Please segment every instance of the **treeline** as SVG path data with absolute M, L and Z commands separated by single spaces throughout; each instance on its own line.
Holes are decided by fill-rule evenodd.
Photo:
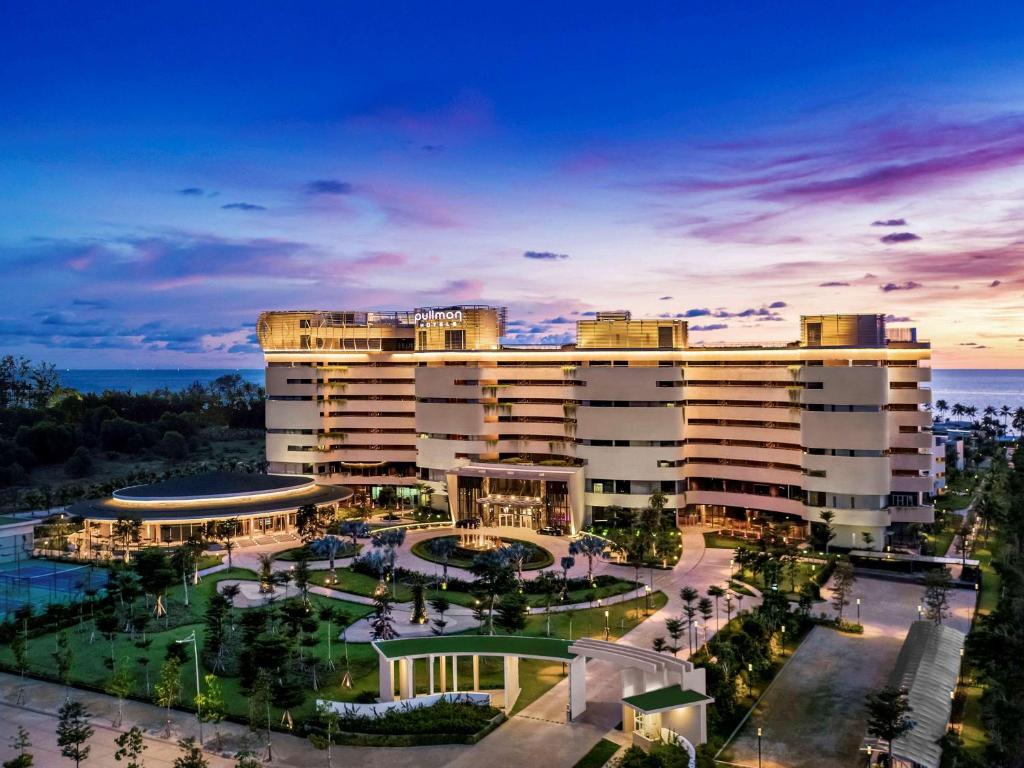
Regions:
M 995 610 L 979 619 L 968 639 L 969 659 L 985 689 L 982 698 L 982 715 L 988 740 L 984 764 L 996 768 L 1019 768 L 1024 765 L 1024 665 L 1024 520 L 1024 440 L 1017 443 L 1012 466 L 1001 458 L 994 461 L 990 479 L 976 506 L 987 537 L 993 529 L 994 565 L 1000 577 L 1001 592 Z M 966 760 L 960 759 L 959 765 L 970 765 Z
M 264 425 L 264 389 L 243 380 L 239 374 L 225 375 L 205 386 L 197 382 L 179 393 L 164 389 L 146 393 L 108 390 L 98 395 L 61 387 L 53 366 L 45 363 L 34 365 L 23 358 L 0 358 L 0 487 L 25 484 L 34 467 L 63 464 L 66 476 L 78 479 L 90 475 L 97 451 L 141 457 L 154 455 L 176 460 L 184 459 L 200 444 L 202 431 L 212 427 L 263 429 Z

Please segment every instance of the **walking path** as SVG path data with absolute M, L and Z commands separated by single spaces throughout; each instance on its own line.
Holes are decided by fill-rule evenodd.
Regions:
M 408 748 L 335 747 L 336 764 L 386 768 L 438 768 L 449 765 L 458 768 L 476 768 L 482 763 L 522 762 L 527 744 L 532 755 L 543 755 L 545 764 L 553 768 L 570 767 L 621 720 L 619 676 L 611 664 L 594 660 L 587 664 L 588 711 L 573 724 L 566 723 L 567 681 L 560 682 L 474 747 L 455 745 Z M 644 574 L 653 580 L 653 590 L 665 592 L 669 599 L 665 607 L 623 637 L 620 642 L 649 649 L 654 639 L 665 635 L 664 619 L 681 613 L 683 603 L 678 593 L 683 586 L 693 586 L 703 596 L 711 584 L 728 584 L 730 550 L 705 549 L 700 527 L 683 529 L 683 556 L 672 570 Z M 6 743 L 19 724 L 30 730 L 37 767 L 48 768 L 66 765 L 55 745 L 56 712 L 64 698 L 63 686 L 35 680 L 26 681 L 26 707 L 14 707 L 18 678 L 0 673 L 0 743 Z M 174 739 L 198 733 L 194 715 L 173 711 L 174 737 L 170 741 L 160 738 L 165 711 L 148 704 L 131 701 L 125 703 L 123 731 L 136 723 L 146 731 L 146 764 L 160 768 L 170 766 L 177 753 Z M 88 705 L 95 725 L 94 750 L 88 765 L 113 766 L 113 740 L 118 732 L 109 726 L 116 711 L 116 700 L 106 695 L 73 689 L 74 698 Z M 274 766 L 300 768 L 326 761 L 305 739 L 274 733 Z M 630 579 L 635 575 L 632 568 L 605 562 L 595 563 L 595 571 Z M 234 748 L 247 729 L 227 722 L 220 727 L 229 747 Z M 540 543 L 554 552 L 569 547 L 566 541 L 545 538 Z M 211 768 L 231 767 L 234 762 L 214 756 L 210 758 Z M 247 567 L 245 559 L 253 550 L 234 555 L 235 566 Z M 462 618 L 470 609 L 455 606 L 447 617 Z M 345 594 L 342 598 L 364 604 L 370 599 Z M 716 616 L 705 630 L 708 636 L 714 635 Z M 746 610 L 758 601 L 748 597 L 742 603 Z M 586 575 L 586 563 L 576 565 L 578 575 Z M 523 530 L 515 529 L 515 538 L 528 538 Z M 619 601 L 635 598 L 636 592 L 618 597 Z M 725 618 L 724 605 L 720 605 L 718 616 Z M 613 733 L 611 737 L 621 742 L 621 734 Z M 332 597 L 339 594 L 325 589 Z

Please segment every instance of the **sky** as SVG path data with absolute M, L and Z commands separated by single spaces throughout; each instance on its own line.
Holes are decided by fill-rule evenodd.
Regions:
M 0 2 L 0 354 L 19 354 L 73 368 L 162 367 L 259 367 L 254 321 L 266 309 L 399 309 L 467 303 L 507 304 L 513 341 L 558 342 L 571 338 L 575 321 L 597 310 L 629 309 L 634 316 L 687 317 L 692 342 L 795 340 L 801 313 L 876 312 L 932 341 L 935 367 L 1022 367 L 1024 361 L 1024 11 L 1022 3 L 862 2 L 571 3 L 57 2 Z

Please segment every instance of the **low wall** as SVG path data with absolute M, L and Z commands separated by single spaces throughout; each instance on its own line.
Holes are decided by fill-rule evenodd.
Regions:
M 341 715 L 350 715 L 372 717 L 380 716 L 391 710 L 397 709 L 406 710 L 432 706 L 441 701 L 456 703 L 487 705 L 491 705 L 491 694 L 478 692 L 451 692 L 439 694 L 424 695 L 398 701 L 375 703 L 357 703 L 317 700 L 317 707 L 328 707 Z

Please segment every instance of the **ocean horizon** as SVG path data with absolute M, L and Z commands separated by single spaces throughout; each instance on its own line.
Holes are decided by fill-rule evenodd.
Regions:
M 172 391 L 181 391 L 196 382 L 206 385 L 223 375 L 238 373 L 245 381 L 264 386 L 264 368 L 156 368 L 140 369 L 62 369 L 58 371 L 62 385 L 86 393 L 98 393 L 108 390 L 130 391 L 140 393 L 166 388 Z M 1024 369 L 944 369 L 934 368 L 932 382 L 933 402 L 943 398 L 951 406 L 956 402 L 982 410 L 989 405 L 999 408 L 1004 405 L 1014 409 L 1024 406 Z

